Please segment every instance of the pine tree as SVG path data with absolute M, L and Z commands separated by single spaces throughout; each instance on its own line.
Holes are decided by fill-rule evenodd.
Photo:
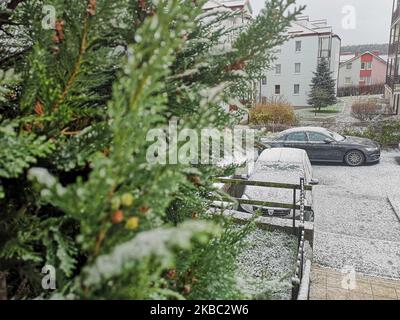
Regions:
M 7 274 L 8 297 L 49 297 L 52 292 L 43 292 L 40 281 L 42 266 L 51 265 L 57 269 L 57 298 L 103 298 L 162 299 L 240 297 L 232 274 L 234 259 L 244 232 L 232 232 L 229 221 L 207 215 L 210 202 L 209 195 L 214 189 L 212 177 L 225 172 L 217 167 L 191 164 L 150 164 L 146 157 L 150 143 L 145 139 L 150 129 L 163 130 L 171 119 L 177 119 L 178 129 L 190 128 L 198 131 L 205 127 L 225 128 L 237 123 L 237 115 L 223 112 L 220 104 L 241 100 L 250 92 L 254 77 L 270 60 L 270 50 L 287 39 L 282 34 L 302 8 L 288 12 L 294 1 L 269 0 L 264 10 L 250 25 L 240 30 L 231 50 L 215 53 L 214 49 L 228 31 L 218 27 L 229 15 L 222 13 L 204 14 L 201 9 L 203 2 L 171 0 L 152 1 L 146 0 L 68 0 L 50 0 L 45 3 L 54 7 L 56 14 L 54 29 L 43 28 L 43 2 L 35 0 L 14 0 L 0 4 L 0 57 L 2 73 L 0 79 L 1 144 L 0 157 L 0 274 Z M 221 258 L 211 262 L 209 258 L 217 251 Z M 212 290 L 206 289 L 209 282 L 215 283 Z M 206 23 L 205 16 L 214 17 Z
M 320 111 L 321 109 L 337 103 L 336 94 L 336 84 L 331 72 L 328 61 L 323 57 L 319 62 L 317 69 L 312 80 L 311 89 L 309 94 L 309 98 L 308 103 L 316 109 Z

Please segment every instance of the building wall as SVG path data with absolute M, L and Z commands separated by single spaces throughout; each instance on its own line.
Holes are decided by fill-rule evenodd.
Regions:
M 225 12 L 230 13 L 234 10 L 237 14 L 237 15 L 221 21 L 218 25 L 216 23 L 214 26 L 215 29 L 220 29 L 221 27 L 226 30 L 232 29 L 232 31 L 228 33 L 221 37 L 219 44 L 213 48 L 213 52 L 219 52 L 231 49 L 233 43 L 236 39 L 240 32 L 242 32 L 243 28 L 250 23 L 251 19 L 251 14 L 252 10 L 250 5 L 232 7 L 228 5 L 219 5 L 213 2 L 208 2 L 202 9 L 207 13 L 214 13 L 218 12 L 223 13 Z M 215 20 L 215 16 L 211 15 L 211 16 L 204 15 L 202 19 L 206 24 L 211 22 L 211 21 Z M 224 4 L 224 0 L 220 2 Z
M 385 83 L 386 75 L 386 64 L 379 59 L 373 56 L 372 54 L 367 53 L 362 55 L 357 59 L 345 62 L 340 65 L 339 83 L 339 87 L 352 86 L 357 86 L 366 84 L 360 79 L 367 77 L 371 77 L 371 82 L 367 84 L 379 84 Z M 362 70 L 360 65 L 364 62 L 365 63 L 371 62 L 371 69 Z M 351 78 L 351 82 L 347 83 L 346 78 Z M 351 64 L 351 69 L 347 69 L 347 65 Z
M 400 54 L 399 50 L 400 34 L 400 0 L 393 0 L 393 4 L 391 26 L 390 32 L 388 33 L 390 38 L 389 44 L 388 63 L 386 77 L 385 94 L 385 98 L 389 100 L 391 106 L 395 114 L 400 114 L 400 106 L 399 99 L 400 91 L 398 86 L 400 82 L 399 74 L 400 66 Z
M 333 37 L 332 40 L 332 45 L 331 64 L 331 69 L 333 72 L 333 77 L 336 81 L 336 89 L 338 86 L 338 81 L 340 73 L 340 68 L 339 70 L 340 62 L 341 40 L 338 37 Z
M 310 91 L 310 85 L 318 64 L 319 42 L 319 35 L 312 35 L 310 36 L 297 36 L 289 40 L 278 49 L 277 58 L 270 70 L 266 71 L 266 77 L 267 81 L 266 85 L 261 82 L 259 98 L 263 99 L 282 99 L 290 103 L 294 106 L 308 106 L 308 95 Z M 339 73 L 340 45 L 340 39 L 335 37 L 332 39 L 331 70 L 336 81 Z M 302 41 L 301 52 L 296 52 L 296 41 Z M 295 64 L 300 62 L 301 66 L 300 73 L 295 73 Z M 275 85 L 281 85 L 281 94 L 275 94 Z M 276 74 L 275 67 L 279 63 L 281 66 L 281 74 Z M 294 89 L 295 85 L 300 85 L 300 90 L 299 94 L 294 94 Z
M 359 84 L 360 79 L 361 61 L 359 58 L 348 63 L 344 63 L 340 65 L 339 79 L 338 84 L 339 87 L 350 86 L 358 86 Z M 350 78 L 351 79 L 350 83 L 346 83 L 346 78 Z M 351 64 L 351 69 L 347 69 L 347 64 Z
M 385 83 L 386 79 L 386 76 L 387 64 L 382 62 L 375 58 L 372 62 L 372 71 L 373 69 L 372 76 L 372 84 L 381 84 Z

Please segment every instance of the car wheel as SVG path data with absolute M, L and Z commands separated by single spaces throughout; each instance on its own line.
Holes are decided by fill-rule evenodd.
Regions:
M 345 163 L 348 165 L 353 167 L 360 166 L 365 162 L 365 158 L 364 154 L 360 151 L 356 150 L 351 150 L 353 151 L 348 152 L 345 157 Z

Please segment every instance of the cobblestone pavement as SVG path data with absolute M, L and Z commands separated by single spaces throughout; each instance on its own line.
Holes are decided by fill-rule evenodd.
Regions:
M 389 280 L 357 274 L 353 275 L 349 274 L 344 274 L 333 269 L 323 268 L 313 264 L 312 271 L 310 296 L 310 300 L 400 300 L 400 281 Z

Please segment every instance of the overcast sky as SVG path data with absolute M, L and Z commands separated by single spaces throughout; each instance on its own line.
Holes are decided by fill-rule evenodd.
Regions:
M 297 0 L 297 4 L 303 4 L 308 5 L 303 14 L 309 15 L 311 20 L 327 19 L 329 24 L 333 26 L 334 32 L 342 38 L 342 45 L 378 43 L 389 43 L 392 4 L 392 0 Z M 264 5 L 265 0 L 250 0 L 255 14 L 257 14 Z M 344 9 L 347 13 L 341 13 Z M 355 15 L 355 19 L 350 18 Z

